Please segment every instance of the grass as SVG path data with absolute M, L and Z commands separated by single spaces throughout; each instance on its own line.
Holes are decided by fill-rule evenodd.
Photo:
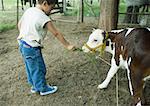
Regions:
M 0 32 L 2 32 L 16 28 L 17 20 L 17 15 L 16 11 L 17 7 L 16 8 L 17 2 L 17 0 L 3 0 L 4 4 L 4 11 L 2 11 L 2 7 L 0 5 L 0 18 L 1 16 L 0 21 Z
M 17 23 L 16 17 L 16 13 L 11 11 L 5 11 L 7 10 L 3 11 L 0 11 L 0 18 L 1 16 L 0 20 L 0 24 L 1 22 L 0 27 L 0 32 L 2 32 L 12 29 L 14 29 Z
M 0 32 L 2 32 L 10 30 L 16 28 L 16 25 L 12 24 L 4 24 L 0 25 Z

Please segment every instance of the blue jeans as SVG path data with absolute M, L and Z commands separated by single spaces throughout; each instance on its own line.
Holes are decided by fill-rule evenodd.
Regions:
M 46 84 L 47 86 L 45 77 L 46 73 L 46 68 L 43 58 L 41 51 L 41 48 L 37 47 L 29 47 L 21 43 L 19 44 L 20 48 L 20 51 L 21 53 L 25 64 L 27 76 L 28 82 L 30 84 L 34 87 L 36 91 L 40 91 L 41 92 L 46 89 Z

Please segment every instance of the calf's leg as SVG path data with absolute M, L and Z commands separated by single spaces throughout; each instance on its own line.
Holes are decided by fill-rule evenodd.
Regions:
M 117 66 L 114 58 L 112 58 L 111 63 L 111 67 L 108 72 L 106 79 L 99 85 L 98 84 L 98 88 L 103 89 L 103 88 L 107 88 L 108 85 L 113 76 L 115 75 L 119 67 Z
M 134 67 L 133 69 L 132 67 L 131 74 L 131 79 L 133 88 L 133 92 L 134 104 L 138 106 L 139 105 L 145 104 L 144 101 L 145 100 L 141 100 L 143 97 L 143 86 L 144 82 L 142 78 L 143 78 L 142 75 L 143 75 L 140 70 L 140 69 Z

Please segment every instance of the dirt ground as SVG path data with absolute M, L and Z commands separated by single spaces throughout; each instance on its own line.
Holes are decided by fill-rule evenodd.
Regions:
M 21 56 L 18 49 L 18 45 L 16 40 L 18 33 L 16 29 L 1 33 L 0 34 L 0 106 L 116 106 L 116 83 L 115 76 L 112 80 L 107 89 L 102 90 L 98 90 L 97 87 L 105 78 L 109 68 L 109 66 L 100 60 L 95 58 L 96 54 L 86 54 L 80 51 L 74 51 L 74 52 L 66 50 L 59 41 L 50 34 L 45 38 L 44 45 L 43 54 L 47 68 L 47 73 L 46 77 L 47 81 L 50 85 L 57 85 L 59 89 L 56 93 L 49 95 L 45 96 L 41 96 L 38 94 L 30 94 L 30 87 L 27 83 L 25 69 Z M 83 24 L 78 24 L 59 22 L 55 21 L 55 26 L 58 27 L 65 36 L 65 38 L 78 47 L 81 47 L 87 40 L 90 33 L 91 33 L 92 27 L 96 27 L 96 24 L 91 23 Z M 129 106 L 131 101 L 131 97 L 129 92 L 126 74 L 125 70 L 119 70 L 118 74 L 119 82 L 119 106 Z M 107 54 L 103 57 L 109 61 L 111 55 Z

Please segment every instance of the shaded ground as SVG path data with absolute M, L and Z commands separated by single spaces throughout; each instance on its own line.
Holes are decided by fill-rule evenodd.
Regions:
M 0 34 L 0 106 L 116 106 L 116 95 L 115 76 L 112 80 L 110 84 L 107 89 L 103 90 L 98 90 L 97 87 L 105 78 L 109 68 L 109 66 L 98 59 L 96 59 L 94 54 L 87 54 L 77 51 L 72 52 L 65 49 L 59 41 L 51 35 L 50 35 L 45 39 L 45 43 L 44 47 L 43 52 L 44 57 L 47 68 L 47 82 L 52 85 L 57 85 L 59 89 L 57 93 L 51 95 L 45 96 L 41 96 L 38 94 L 30 94 L 30 87 L 26 81 L 26 77 L 25 68 L 21 57 L 19 52 L 17 43 L 16 38 L 18 34 L 17 30 L 12 30 Z M 75 24 L 59 22 L 54 23 L 64 34 L 66 39 L 67 39 L 71 42 L 78 47 L 82 46 L 84 42 L 86 42 L 91 31 L 96 25 L 92 23 L 84 24 Z M 126 74 L 124 70 L 120 70 L 118 74 L 119 78 L 119 106 L 128 106 L 131 100 L 128 88 Z M 105 55 L 105 59 L 109 60 L 109 54 Z

